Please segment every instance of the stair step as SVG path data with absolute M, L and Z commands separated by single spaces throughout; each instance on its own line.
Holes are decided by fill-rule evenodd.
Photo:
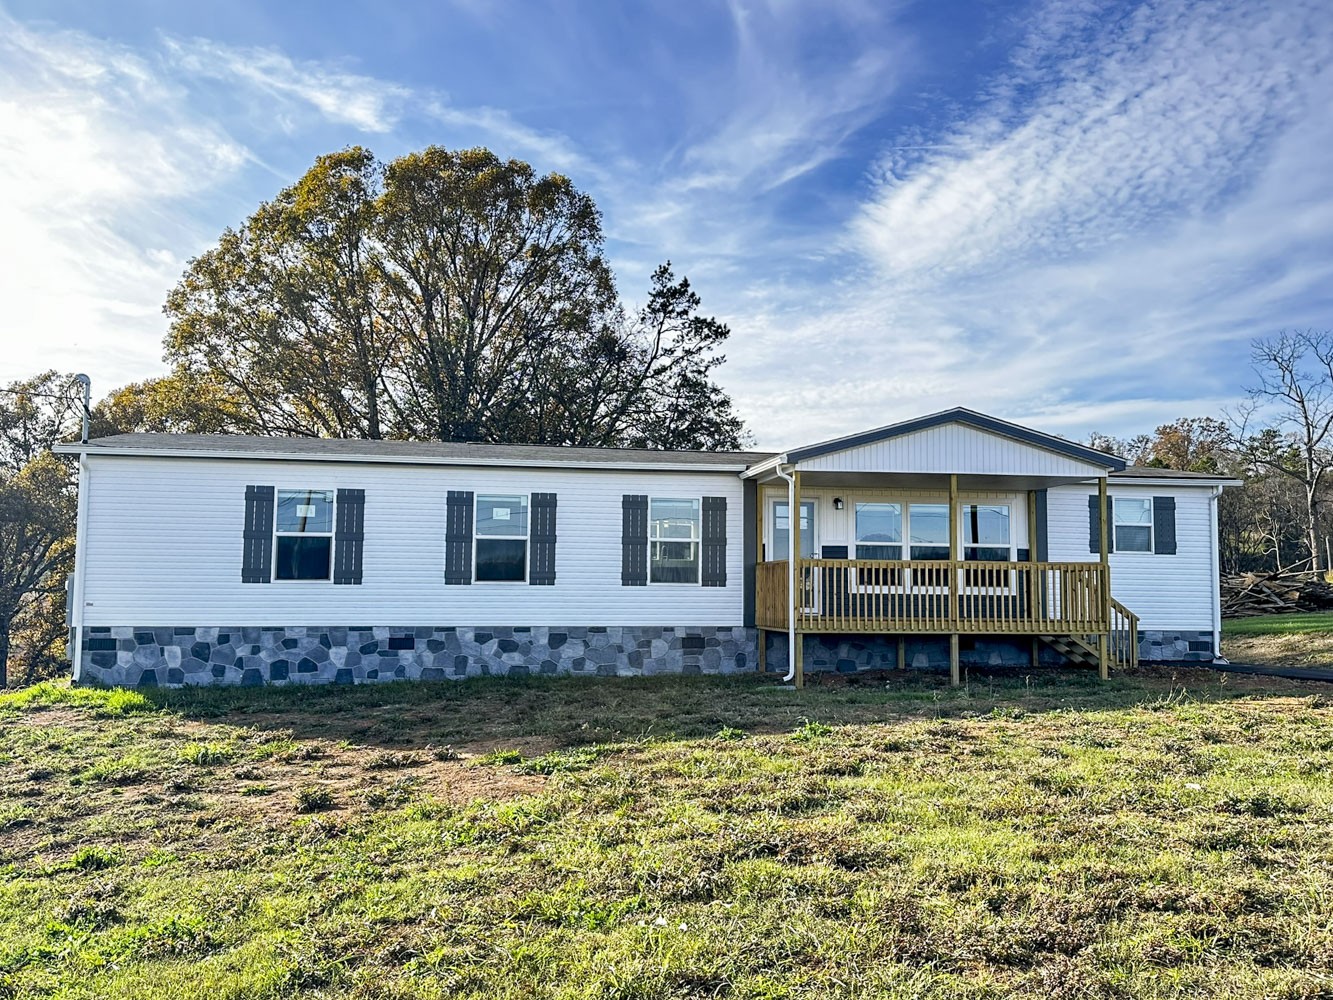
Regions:
M 1059 635 L 1040 635 L 1040 639 L 1071 662 L 1091 666 L 1099 665 L 1099 654 L 1097 648 L 1077 636 Z

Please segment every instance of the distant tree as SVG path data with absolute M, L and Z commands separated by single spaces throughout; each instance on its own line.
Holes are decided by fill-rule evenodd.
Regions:
M 1150 454 L 1151 439 L 1147 434 L 1141 434 L 1129 439 L 1122 439 L 1098 432 L 1092 432 L 1089 437 L 1087 445 L 1095 450 L 1118 457 L 1131 465 L 1142 465 L 1147 464 Z
M 179 433 L 217 433 L 240 432 L 246 428 L 246 419 L 241 415 L 242 404 L 211 376 L 200 376 L 184 371 L 136 383 L 128 384 L 112 392 L 93 407 L 91 433 L 95 436 L 134 432 Z
M 52 444 L 68 436 L 78 420 L 77 388 L 70 377 L 47 372 L 29 379 L 13 382 L 0 391 L 0 686 L 6 685 L 14 647 L 12 641 L 16 626 L 22 627 L 26 635 L 52 635 L 51 608 L 63 618 L 63 602 L 55 599 L 63 591 L 64 577 L 72 568 L 77 486 L 70 463 L 56 457 L 50 450 Z M 37 660 L 50 659 L 63 631 L 62 625 L 47 644 L 36 649 L 30 640 L 22 650 L 30 669 Z
M 1145 465 L 1156 467 L 1203 473 L 1219 474 L 1236 461 L 1231 430 L 1223 420 L 1210 417 L 1186 417 L 1158 427 L 1147 444 Z
M 632 316 L 619 306 L 595 203 L 560 174 L 538 175 L 530 165 L 479 149 L 455 151 L 433 146 L 382 164 L 361 147 L 320 157 L 308 173 L 191 263 L 164 307 L 171 322 L 166 351 L 181 385 L 208 384 L 228 428 L 258 433 L 348 437 L 724 448 L 739 446 L 742 430 L 726 395 L 711 381 L 728 328 L 698 315 L 699 298 L 665 266 L 655 274 L 646 307 Z
M 1322 544 L 1323 512 L 1326 489 L 1333 464 L 1333 340 L 1333 333 L 1308 330 L 1281 333 L 1275 338 L 1253 341 L 1251 360 L 1258 382 L 1247 389 L 1252 402 L 1235 417 L 1235 436 L 1250 464 L 1288 478 L 1301 486 L 1304 500 L 1303 529 L 1313 568 L 1328 568 Z M 1265 418 L 1272 419 L 1270 424 L 1253 431 L 1252 425 Z

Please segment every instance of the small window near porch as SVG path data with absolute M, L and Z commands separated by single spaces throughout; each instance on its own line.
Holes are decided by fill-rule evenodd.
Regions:
M 965 504 L 962 509 L 964 559 L 971 561 L 1007 561 L 1011 559 L 1011 516 L 1009 506 L 996 504 Z
M 902 556 L 902 507 L 899 503 L 867 502 L 855 504 L 856 559 L 887 560 L 900 560 Z
M 650 498 L 649 505 L 650 583 L 670 583 L 699 584 L 700 578 L 701 501 L 697 499 L 668 499 Z
M 1153 552 L 1153 511 L 1151 498 L 1136 498 L 1114 497 L 1113 501 L 1114 531 L 1114 547 L 1117 552 Z

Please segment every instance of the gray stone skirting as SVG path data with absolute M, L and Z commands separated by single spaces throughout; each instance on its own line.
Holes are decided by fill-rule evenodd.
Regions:
M 1139 630 L 1139 653 L 1141 662 L 1210 662 L 1215 658 L 1214 635 L 1211 630 Z
M 623 676 L 662 674 L 723 674 L 756 669 L 756 630 L 732 626 L 422 627 L 342 626 L 280 627 L 175 627 L 111 626 L 86 629 L 80 679 L 114 686 L 249 685 L 303 683 L 362 683 L 408 679 L 434 680 L 493 675 L 557 674 Z
M 407 627 L 361 626 L 277 627 L 153 627 L 115 626 L 87 628 L 80 679 L 113 686 L 250 685 L 302 683 L 364 683 L 395 680 L 433 680 L 529 674 L 619 676 L 666 674 L 727 674 L 757 669 L 757 630 L 740 626 Z M 803 636 L 806 672 L 888 670 L 898 667 L 897 638 L 812 635 Z M 1138 639 L 1143 662 L 1208 662 L 1214 657 L 1212 632 L 1143 630 Z M 963 637 L 960 642 L 961 665 L 976 668 L 1019 668 L 1031 666 L 1030 639 Z M 903 644 L 907 669 L 947 672 L 949 665 L 948 638 L 943 636 L 908 636 Z M 786 633 L 767 632 L 766 660 L 770 673 L 786 672 L 787 645 Z M 1041 665 L 1060 666 L 1063 658 L 1043 644 L 1039 650 Z

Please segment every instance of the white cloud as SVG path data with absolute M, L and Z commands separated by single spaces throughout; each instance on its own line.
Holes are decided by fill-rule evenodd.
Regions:
M 311 107 L 329 122 L 349 125 L 365 133 L 388 133 L 398 125 L 414 98 L 413 91 L 400 85 L 314 62 L 298 62 L 278 51 L 260 47 L 236 48 L 197 38 L 188 40 L 166 39 L 165 47 L 180 70 L 194 77 L 221 80 L 243 85 L 251 101 L 256 101 L 257 120 L 274 120 L 275 112 L 284 112 L 279 119 L 290 128 Z
M 170 207 L 233 176 L 247 160 L 247 151 L 220 128 L 189 113 L 182 90 L 162 80 L 150 63 L 128 50 L 73 33 L 39 34 L 0 14 L 0 187 L 6 194 L 0 201 L 0 300 L 6 303 L 0 323 L 0 378 L 18 377 L 42 368 L 108 370 L 139 377 L 159 367 L 160 302 L 184 261 L 178 248 L 188 242 L 189 223 L 171 216 Z

